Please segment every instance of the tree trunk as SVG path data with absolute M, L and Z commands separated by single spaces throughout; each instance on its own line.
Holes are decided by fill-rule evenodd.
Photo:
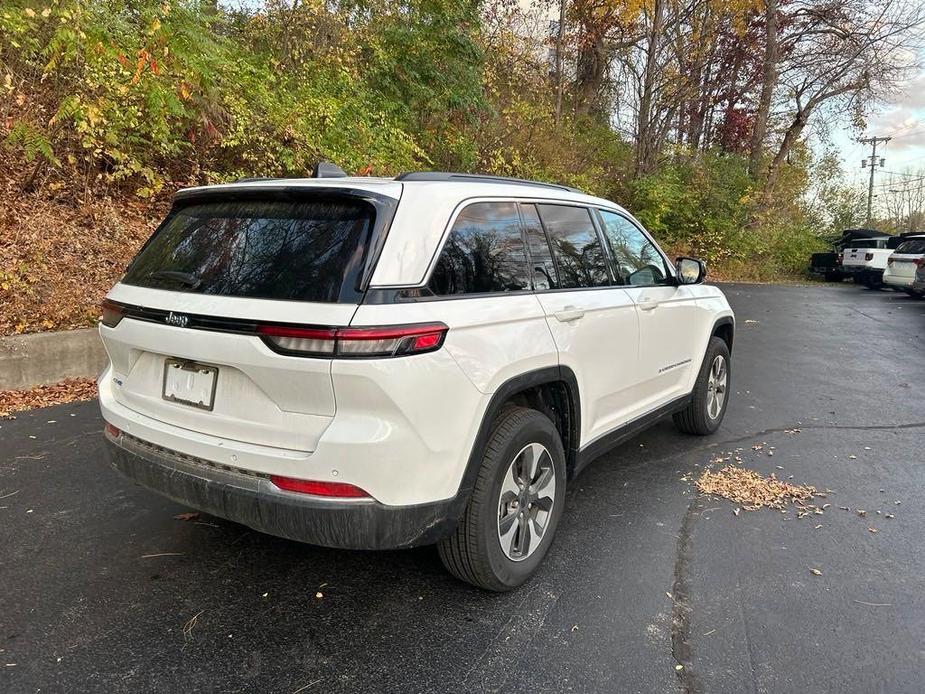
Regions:
M 584 114 L 601 111 L 600 94 L 603 86 L 607 64 L 607 55 L 604 36 L 596 35 L 585 40 L 579 54 L 577 64 L 576 95 L 576 103 L 575 108 L 577 113 Z
M 653 97 L 655 84 L 658 50 L 663 21 L 663 0 L 655 0 L 652 23 L 648 39 L 646 63 L 641 94 L 640 95 L 637 131 L 635 174 L 639 176 L 649 173 L 654 169 L 657 153 L 655 149 L 655 134 L 652 122 Z
M 561 118 L 563 92 L 564 86 L 563 69 L 562 50 L 567 1 L 565 0 L 560 0 L 560 4 L 559 21 L 557 29 L 556 43 L 555 52 L 556 89 L 555 112 L 555 122 L 557 126 L 560 122 Z
M 759 174 L 774 88 L 777 81 L 778 39 L 777 0 L 765 0 L 765 18 L 766 38 L 763 62 L 761 91 L 758 108 L 755 117 L 750 144 L 749 173 L 753 178 L 757 178 Z
M 808 122 L 813 107 L 807 107 L 798 111 L 793 121 L 787 130 L 783 139 L 769 167 L 763 190 L 763 197 L 765 201 L 769 200 L 774 185 L 778 176 L 781 167 L 794 145 L 799 139 Z

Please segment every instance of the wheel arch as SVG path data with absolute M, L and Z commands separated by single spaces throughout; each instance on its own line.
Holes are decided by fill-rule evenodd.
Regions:
M 714 323 L 710 337 L 718 337 L 725 342 L 731 355 L 733 350 L 733 346 L 735 329 L 735 322 L 733 316 L 724 316 L 717 319 Z
M 456 499 L 457 518 L 462 516 L 477 478 L 483 452 L 492 431 L 493 422 L 507 405 L 520 405 L 539 410 L 551 418 L 562 436 L 566 457 L 566 469 L 569 478 L 573 476 L 578 457 L 581 409 L 577 378 L 569 367 L 560 365 L 542 368 L 520 374 L 507 380 L 495 391 L 483 413 L 477 435 L 473 443 Z

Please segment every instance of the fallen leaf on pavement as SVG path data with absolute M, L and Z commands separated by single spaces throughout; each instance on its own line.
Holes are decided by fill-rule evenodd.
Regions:
M 174 516 L 174 519 L 183 521 L 187 521 L 198 520 L 200 516 L 200 512 L 185 512 Z
M 820 569 L 816 568 L 812 568 L 811 570 L 810 568 L 810 573 L 816 576 L 820 576 L 822 575 L 822 571 Z
M 198 617 L 203 614 L 204 610 L 202 610 L 185 623 L 182 631 L 184 636 L 186 640 L 190 640 L 193 628 L 195 627 L 198 622 Z

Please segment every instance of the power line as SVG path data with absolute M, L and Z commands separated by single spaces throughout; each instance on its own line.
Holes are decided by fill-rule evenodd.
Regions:
M 913 121 L 899 127 L 888 135 L 895 137 L 902 133 L 911 129 L 921 127 L 922 123 L 918 121 Z
M 917 177 L 922 175 L 921 173 L 905 172 L 900 172 L 885 170 L 881 173 L 887 174 L 905 177 Z
M 911 132 L 907 132 L 899 135 L 892 135 L 893 139 L 899 139 L 925 134 L 925 129 L 921 129 L 919 130 L 915 130 Z
M 888 183 L 878 184 L 875 186 L 876 190 L 881 191 L 881 192 L 885 189 L 905 191 L 915 190 L 915 187 L 902 187 L 911 184 L 915 184 L 919 183 L 925 179 L 925 178 L 917 180 L 899 183 Z

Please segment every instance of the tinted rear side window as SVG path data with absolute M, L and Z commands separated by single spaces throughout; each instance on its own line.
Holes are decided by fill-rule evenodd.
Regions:
M 519 216 L 516 205 L 509 202 L 484 202 L 469 205 L 459 214 L 438 260 L 428 286 L 436 295 L 447 295 L 515 291 L 529 289 L 526 270 L 526 260 Z
M 534 204 L 522 204 L 521 209 L 523 217 L 524 227 L 530 258 L 533 283 L 534 289 L 541 290 L 558 288 L 558 277 L 550 246 Z
M 896 248 L 895 253 L 900 254 L 921 254 L 925 253 L 925 239 L 917 239 L 904 242 Z
M 537 208 L 550 240 L 556 260 L 561 288 L 575 288 L 605 286 L 610 284 L 606 256 L 590 216 L 590 211 L 585 208 L 560 205 L 538 204 Z
M 356 302 L 359 298 L 357 286 L 375 217 L 374 207 L 364 202 L 342 198 L 299 201 L 245 201 L 192 204 L 175 209 L 132 263 L 122 281 L 131 285 L 215 295 L 321 302 Z

